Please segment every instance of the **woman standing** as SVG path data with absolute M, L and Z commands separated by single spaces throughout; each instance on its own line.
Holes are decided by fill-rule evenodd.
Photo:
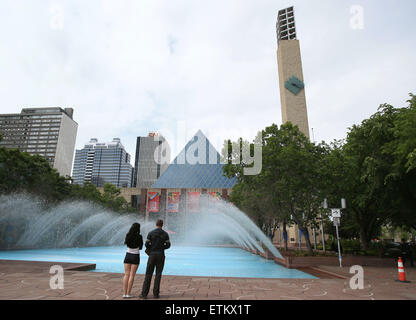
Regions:
M 140 233 L 140 223 L 133 223 L 129 231 L 126 235 L 124 243 L 127 245 L 127 250 L 126 255 L 124 260 L 124 264 L 125 272 L 123 280 L 123 292 L 124 290 L 123 298 L 132 298 L 131 291 L 134 280 L 135 275 L 137 271 L 140 261 L 140 251 L 143 246 L 143 239 Z

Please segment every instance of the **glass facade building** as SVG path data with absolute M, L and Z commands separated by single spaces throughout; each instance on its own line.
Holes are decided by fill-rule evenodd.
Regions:
M 220 155 L 201 131 L 198 131 L 196 135 L 187 143 L 185 147 L 168 167 L 158 180 L 153 184 L 152 188 L 163 188 L 170 189 L 174 188 L 193 189 L 201 188 L 206 189 L 231 189 L 237 181 L 236 178 L 228 178 L 223 175 L 223 165 L 220 161 Z
M 4 138 L 0 143 L 0 147 L 12 148 L 16 148 L 23 152 L 27 152 L 33 155 L 40 155 L 49 161 L 52 167 L 56 168 L 61 176 L 70 176 L 72 167 L 78 124 L 73 119 L 73 108 L 65 108 L 53 107 L 51 108 L 23 108 L 20 114 L 4 114 L 0 115 L 0 132 Z
M 130 188 L 131 184 L 133 169 L 130 163 L 130 156 L 126 151 L 121 143 L 119 138 L 114 138 L 110 143 L 99 143 L 97 139 L 93 138 L 83 147 L 85 148 L 76 151 L 72 178 L 76 184 L 84 184 L 85 182 L 89 182 L 99 187 L 103 187 L 104 183 L 111 183 L 117 187 Z

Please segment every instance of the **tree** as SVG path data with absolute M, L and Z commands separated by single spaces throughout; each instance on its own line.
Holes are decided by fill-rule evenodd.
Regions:
M 374 115 L 349 129 L 345 140 L 329 143 L 312 144 L 296 127 L 289 123 L 282 125 L 279 129 L 275 124 L 262 130 L 261 140 L 262 148 L 262 171 L 256 176 L 244 176 L 244 169 L 250 165 L 241 161 L 242 146 L 248 146 L 248 141 L 227 142 L 228 152 L 224 152 L 224 159 L 228 161 L 224 168 L 224 174 L 229 177 L 237 177 L 238 183 L 234 186 L 231 199 L 242 210 L 248 213 L 260 226 L 265 225 L 267 229 L 271 229 L 275 220 L 284 224 L 295 222 L 303 232 L 310 253 L 311 249 L 308 231 L 308 226 L 313 226 L 318 215 L 322 212 L 321 204 L 323 199 L 327 197 L 330 207 L 339 207 L 340 198 L 347 198 L 347 209 L 343 211 L 340 231 L 342 236 L 352 238 L 359 236 L 362 249 L 367 250 L 372 239 L 380 235 L 382 226 L 391 225 L 405 229 L 416 228 L 416 95 L 410 94 L 409 105 L 403 108 L 395 108 L 388 104 L 382 104 Z
M 12 149 L 0 148 L 0 193 L 24 192 L 24 191 L 37 194 L 51 201 L 59 201 L 64 199 L 70 193 L 71 185 L 69 184 L 70 178 L 65 178 L 60 176 L 56 169 L 52 168 L 49 162 L 40 156 L 36 155 L 31 155 L 25 152 L 21 152 L 17 149 Z
M 83 185 L 75 184 L 72 185 L 71 193 L 70 198 L 75 199 L 84 200 L 102 204 L 103 200 L 100 192 L 95 185 L 92 184 L 86 181 Z
M 120 197 L 121 191 L 121 190 L 112 184 L 108 183 L 105 183 L 103 188 L 102 199 L 103 204 L 107 207 L 117 212 L 131 212 L 135 211 L 121 195 Z
M 412 94 L 407 108 L 395 108 L 388 104 L 383 104 L 379 107 L 378 111 L 359 125 L 355 125 L 349 130 L 345 144 L 340 148 L 333 149 L 328 161 L 334 164 L 330 170 L 337 178 L 337 185 L 342 187 L 342 191 L 333 189 L 331 194 L 340 197 L 341 193 L 349 202 L 347 212 L 359 229 L 360 241 L 364 251 L 368 248 L 369 242 L 381 233 L 381 227 L 389 222 L 399 225 L 416 226 L 415 210 L 416 206 L 416 192 L 414 187 L 416 183 L 416 172 L 413 160 L 416 153 L 416 97 Z M 339 158 L 336 164 L 335 155 Z
M 390 157 L 393 161 L 390 172 L 385 179 L 386 184 L 391 185 L 389 189 L 395 192 L 390 195 L 391 206 L 394 212 L 391 218 L 391 222 L 395 225 L 416 230 L 416 139 L 416 96 L 410 93 L 409 106 L 398 110 L 394 121 L 394 125 L 390 132 L 394 139 L 386 144 L 382 147 L 382 152 Z
M 18 192 L 27 192 L 42 197 L 52 204 L 67 199 L 77 199 L 89 201 L 99 204 L 116 212 L 133 212 L 135 211 L 124 198 L 120 196 L 120 190 L 113 185 L 109 184 L 105 184 L 103 194 L 91 183 L 86 183 L 83 185 L 72 184 L 72 179 L 69 177 L 64 177 L 60 176 L 57 170 L 51 167 L 50 163 L 42 157 L 38 155 L 34 155 L 14 149 L 0 148 L 0 194 L 8 194 Z
M 392 212 L 388 202 L 392 192 L 391 185 L 385 185 L 385 177 L 389 174 L 391 166 L 392 160 L 391 156 L 382 152 L 382 148 L 384 144 L 392 141 L 392 136 L 390 132 L 394 125 L 394 121 L 397 111 L 390 105 L 384 104 L 379 107 L 378 111 L 368 119 L 364 120 L 360 125 L 354 125 L 348 133 L 345 145 L 343 146 L 345 169 L 343 187 L 342 191 L 349 200 L 349 209 L 359 227 L 360 238 L 361 244 L 364 250 L 368 249 L 369 242 L 380 233 L 382 224 L 385 224 Z
M 262 132 L 261 138 L 262 148 L 262 170 L 257 176 L 248 176 L 243 174 L 243 169 L 247 167 L 247 163 L 234 164 L 241 153 L 233 152 L 229 148 L 226 158 L 229 162 L 224 167 L 224 174 L 229 177 L 235 176 L 238 180 L 238 184 L 233 188 L 232 199 L 236 199 L 237 204 L 241 209 L 251 211 L 254 207 L 262 219 L 273 217 L 275 221 L 286 223 L 294 222 L 304 234 L 308 250 L 312 254 L 312 249 L 308 229 L 315 219 L 323 199 L 320 186 L 322 180 L 320 167 L 325 151 L 324 147 L 313 145 L 298 127 L 287 123 L 278 128 L 276 124 L 266 128 Z M 229 141 L 227 146 L 240 144 L 241 140 L 233 143 Z M 263 196 L 260 201 L 256 201 L 259 193 Z M 246 202 L 240 201 L 243 194 L 246 198 Z M 234 188 L 237 192 L 237 197 L 234 193 Z

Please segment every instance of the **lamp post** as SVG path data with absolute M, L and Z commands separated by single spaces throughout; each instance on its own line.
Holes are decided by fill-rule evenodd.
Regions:
M 338 255 L 340 267 L 342 267 L 342 258 L 340 244 L 339 232 L 338 227 L 340 224 L 340 220 L 341 214 L 340 209 L 331 209 L 334 226 L 336 227 L 336 232 L 338 247 Z
M 341 208 L 332 208 L 331 210 L 331 214 L 335 228 L 336 228 L 336 232 L 338 247 L 338 255 L 340 267 L 342 267 L 342 258 L 340 242 L 339 234 L 339 230 L 338 228 L 340 224 L 341 213 L 341 209 L 345 209 L 346 207 L 346 201 L 343 197 L 343 199 L 341 199 Z
M 325 239 L 323 223 L 323 217 L 321 212 L 320 214 L 321 229 L 322 243 L 323 246 L 323 250 L 324 254 L 326 252 L 325 245 Z M 324 199 L 323 208 L 326 209 L 328 208 L 327 201 L 327 199 Z

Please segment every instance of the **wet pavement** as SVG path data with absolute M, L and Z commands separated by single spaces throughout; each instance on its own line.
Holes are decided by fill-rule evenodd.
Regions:
M 349 268 L 344 268 L 325 266 L 320 266 L 316 268 L 306 269 L 301 271 L 314 273 L 320 279 L 277 279 L 179 276 L 162 276 L 160 299 L 179 300 L 308 300 L 380 300 L 388 299 L 411 300 L 416 299 L 416 268 L 405 268 L 406 276 L 410 283 L 397 282 L 398 276 L 397 269 L 376 267 L 364 267 L 364 285 L 362 289 L 353 290 L 350 286 L 350 280 L 353 275 L 349 273 Z M 65 263 L 0 260 L 0 300 L 48 300 L 52 299 L 73 300 L 103 300 L 122 299 L 122 282 L 123 274 L 79 271 L 79 269 L 88 269 L 88 265 Z M 64 269 L 64 289 L 51 289 L 50 280 L 53 275 L 49 273 L 51 265 L 60 264 Z M 144 275 L 136 274 L 132 294 L 138 299 Z M 152 299 L 151 291 L 148 298 Z

